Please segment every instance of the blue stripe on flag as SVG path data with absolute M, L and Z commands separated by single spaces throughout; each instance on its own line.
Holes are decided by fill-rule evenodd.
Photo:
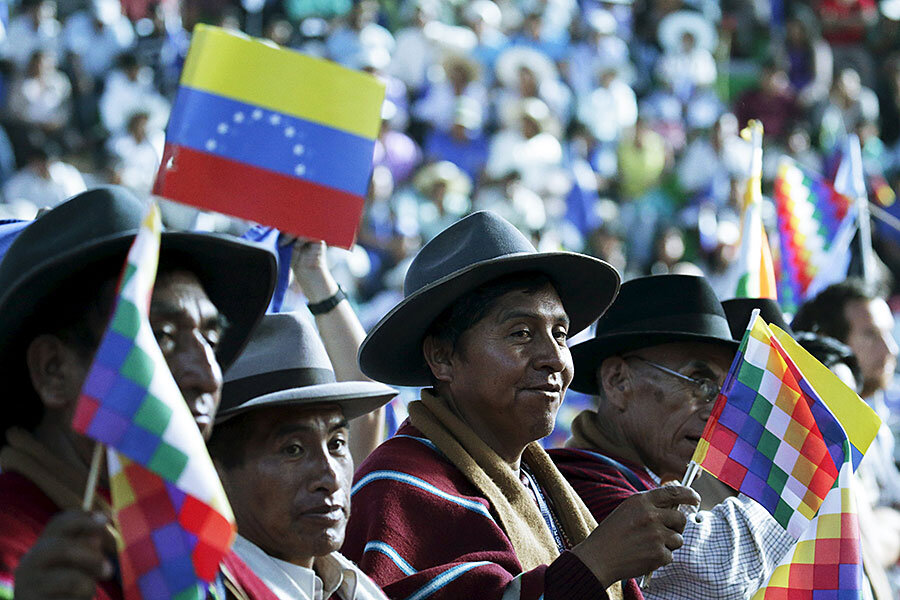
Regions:
M 407 561 L 403 559 L 395 549 L 385 542 L 379 541 L 369 541 L 364 548 L 364 554 L 370 551 L 380 552 L 389 558 L 402 572 L 408 576 L 418 573 Z
M 370 483 L 379 480 L 392 480 L 411 485 L 429 493 L 456 504 L 486 517 L 492 521 L 494 520 L 485 506 L 477 502 L 452 495 L 421 479 L 401 472 L 383 470 L 385 471 L 373 471 L 362 478 L 352 487 L 351 496 L 356 494 L 361 488 Z
M 408 596 L 406 600 L 422 600 L 433 594 L 451 582 L 470 570 L 476 567 L 491 564 L 490 562 L 480 561 L 460 564 L 449 569 L 433 579 L 427 584 L 413 594 Z
M 167 129 L 167 142 L 260 168 L 266 169 L 360 196 L 366 195 L 375 141 L 302 119 L 188 87 L 182 86 L 178 91 Z

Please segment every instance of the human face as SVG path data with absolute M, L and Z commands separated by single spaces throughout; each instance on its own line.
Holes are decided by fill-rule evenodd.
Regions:
M 880 298 L 870 300 L 856 300 L 847 303 L 844 308 L 844 316 L 849 326 L 849 332 L 845 342 L 853 351 L 859 361 L 863 382 L 862 396 L 867 397 L 879 390 L 886 389 L 890 384 L 896 365 L 898 348 L 893 336 L 894 319 L 885 301 Z
M 208 440 L 221 397 L 222 372 L 215 356 L 215 350 L 224 331 L 224 320 L 205 292 L 197 277 L 188 271 L 175 271 L 161 274 L 156 282 L 150 308 L 150 323 L 171 372 L 204 438 Z
M 349 515 L 353 465 L 348 446 L 348 424 L 339 408 L 333 406 L 315 407 L 276 407 L 257 410 L 242 418 L 241 427 L 246 426 L 243 449 L 243 462 L 231 470 L 217 465 L 236 518 L 239 532 L 272 556 L 311 569 L 314 558 L 337 550 L 343 544 L 344 532 Z
M 666 344 L 638 350 L 623 357 L 630 375 L 632 393 L 621 415 L 621 427 L 627 439 L 632 445 L 637 458 L 652 471 L 665 480 L 681 478 L 701 436 L 714 404 L 707 401 L 700 386 L 692 382 L 675 377 L 644 362 L 650 360 L 690 378 L 711 380 L 720 388 L 734 355 L 734 351 L 720 345 L 692 342 Z M 645 360 L 630 360 L 627 356 L 639 357 Z
M 551 285 L 547 285 L 533 292 L 514 290 L 498 298 L 484 317 L 462 334 L 450 360 L 449 402 L 477 434 L 507 462 L 517 464 L 526 445 L 550 434 L 553 429 L 557 412 L 573 376 L 573 364 L 566 342 L 569 320 L 557 293 Z

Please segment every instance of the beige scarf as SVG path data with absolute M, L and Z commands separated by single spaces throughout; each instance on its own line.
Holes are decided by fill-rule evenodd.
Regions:
M 596 413 L 589 410 L 584 410 L 577 414 L 573 420 L 571 426 L 571 437 L 564 443 L 565 447 L 572 448 L 580 448 L 600 450 L 604 449 L 604 437 L 597 427 L 594 419 Z
M 507 464 L 436 396 L 423 389 L 421 401 L 412 402 L 408 408 L 411 423 L 436 445 L 440 450 L 488 500 L 496 513 L 525 572 L 550 563 L 560 555 L 555 541 L 536 504 L 517 476 Z M 597 525 L 589 510 L 574 490 L 562 476 L 546 453 L 536 441 L 526 446 L 522 459 L 529 467 L 542 491 L 548 495 L 564 533 L 573 545 L 582 542 Z M 606 592 L 614 600 L 622 598 L 621 583 L 616 581 Z

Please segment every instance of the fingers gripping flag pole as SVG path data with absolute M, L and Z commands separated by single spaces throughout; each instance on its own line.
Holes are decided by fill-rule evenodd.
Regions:
M 152 204 L 133 243 L 119 283 L 113 314 L 85 381 L 73 418 L 73 429 L 106 446 L 114 519 L 123 539 L 119 549 L 122 582 L 126 600 L 174 599 L 199 600 L 206 596 L 206 585 L 215 578 L 222 558 L 229 549 L 235 534 L 234 518 L 201 435 L 158 346 L 149 321 L 149 306 L 157 269 L 161 237 L 160 209 Z

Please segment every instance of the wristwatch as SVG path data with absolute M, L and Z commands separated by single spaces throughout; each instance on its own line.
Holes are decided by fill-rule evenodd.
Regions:
M 338 284 L 338 289 L 336 293 L 330 297 L 317 303 L 308 303 L 308 308 L 312 314 L 316 316 L 325 314 L 332 310 L 342 301 L 347 298 L 346 294 Z

